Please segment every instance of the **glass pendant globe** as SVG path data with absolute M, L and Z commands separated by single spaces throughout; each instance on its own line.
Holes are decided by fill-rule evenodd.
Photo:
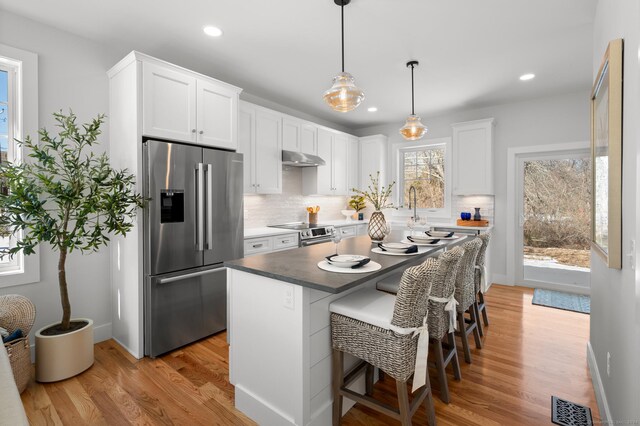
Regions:
M 361 104 L 365 97 L 364 92 L 355 85 L 353 76 L 346 72 L 342 72 L 333 78 L 333 86 L 323 94 L 324 101 L 334 110 L 340 112 L 348 112 L 353 110 Z
M 426 135 L 428 131 L 427 127 L 422 124 L 419 116 L 413 114 L 408 116 L 404 126 L 400 129 L 399 133 L 407 140 L 411 140 L 412 141 L 420 139 Z

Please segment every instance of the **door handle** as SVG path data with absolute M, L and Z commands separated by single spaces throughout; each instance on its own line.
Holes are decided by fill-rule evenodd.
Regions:
M 199 252 L 204 250 L 204 242 L 203 244 L 204 234 L 204 171 L 202 163 L 198 163 L 196 167 L 196 177 L 197 175 L 196 190 L 196 248 Z
M 212 164 L 207 164 L 206 167 L 207 182 L 206 205 L 206 216 L 207 220 L 206 227 L 206 247 L 209 251 L 213 249 L 213 183 L 213 168 Z
M 210 274 L 216 272 L 226 269 L 224 268 L 209 269 L 211 270 L 200 271 L 183 275 L 165 278 L 158 280 L 158 284 L 164 284 L 183 280 L 197 277 Z

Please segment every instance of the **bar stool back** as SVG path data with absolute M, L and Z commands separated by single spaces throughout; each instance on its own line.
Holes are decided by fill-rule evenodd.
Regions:
M 491 237 L 491 233 L 487 233 L 477 236 L 482 241 L 482 245 L 480 249 L 476 260 L 475 283 L 475 291 L 477 295 L 477 299 L 475 307 L 478 320 L 481 314 L 485 326 L 489 326 L 489 322 L 486 307 L 486 303 L 484 297 L 484 292 L 488 283 L 489 278 L 487 275 L 486 264 L 485 266 L 486 253 Z M 484 334 L 482 322 L 478 321 L 478 326 L 480 335 L 483 336 Z

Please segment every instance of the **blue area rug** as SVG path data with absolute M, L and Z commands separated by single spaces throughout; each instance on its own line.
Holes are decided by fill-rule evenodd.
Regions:
M 543 289 L 535 289 L 533 297 L 532 304 L 572 311 L 588 314 L 590 314 L 590 296 L 567 293 Z

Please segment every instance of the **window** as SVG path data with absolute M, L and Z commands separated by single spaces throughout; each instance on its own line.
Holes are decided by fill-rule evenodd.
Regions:
M 432 139 L 420 145 L 402 143 L 404 144 L 397 146 L 398 182 L 399 204 L 407 208 L 409 204 L 413 205 L 413 193 L 410 200 L 410 188 L 414 187 L 416 191 L 416 207 L 429 217 L 446 217 L 450 215 L 450 193 L 449 189 L 450 165 L 450 138 Z
M 15 143 L 16 139 L 21 140 L 28 134 L 37 137 L 38 120 L 37 111 L 37 58 L 35 54 L 0 44 L 0 162 L 15 161 L 22 161 L 24 156 L 19 146 Z M 39 254 L 29 256 L 17 255 L 12 258 L 6 256 L 0 259 L 0 287 L 4 287 L 29 283 L 39 281 Z M 0 237 L 0 247 L 7 247 L 15 244 L 14 237 Z M 6 185 L 0 181 L 0 192 L 7 192 Z

